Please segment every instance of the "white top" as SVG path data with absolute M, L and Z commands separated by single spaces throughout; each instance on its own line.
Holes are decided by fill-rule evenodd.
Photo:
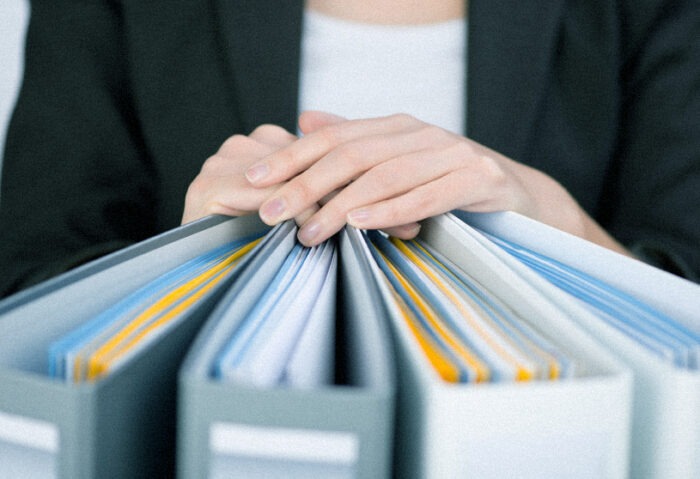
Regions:
M 300 110 L 322 110 L 352 119 L 382 116 L 397 113 L 408 113 L 421 120 L 460 134 L 465 133 L 466 22 L 462 19 L 423 25 L 382 25 L 353 22 L 306 10 L 303 28 L 300 79 Z

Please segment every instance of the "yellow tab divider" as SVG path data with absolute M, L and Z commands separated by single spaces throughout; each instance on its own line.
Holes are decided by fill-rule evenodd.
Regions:
M 240 258 L 251 250 L 261 239 L 257 239 L 237 250 L 220 263 L 169 292 L 137 316 L 103 345 L 94 352 L 88 360 L 87 379 L 92 381 L 106 374 L 109 368 L 109 363 L 122 355 L 134 344 L 142 339 L 146 334 L 162 325 L 184 310 L 208 291 L 226 275 L 237 263 Z M 125 345 L 121 345 L 130 335 L 156 315 L 162 312 L 186 295 L 198 288 L 200 289 L 153 324 L 139 333 Z M 202 287 L 208 280 L 209 284 Z M 80 380 L 78 375 L 76 381 Z
M 392 237 L 391 242 L 417 266 L 423 273 L 427 275 L 430 279 L 460 312 L 467 322 L 473 329 L 489 346 L 493 350 L 516 369 L 516 375 L 515 377 L 517 381 L 527 381 L 534 378 L 534 371 L 520 363 L 511 353 L 504 349 L 494 341 L 492 337 L 483 327 L 473 315 L 446 286 L 440 278 L 412 251 L 407 247 L 403 241 Z M 428 254 L 415 240 L 413 244 L 420 248 Z
M 454 335 L 442 322 L 432 309 L 422 297 L 386 257 L 382 254 L 388 266 L 399 282 L 424 315 L 426 319 L 438 334 L 460 358 L 475 371 L 476 377 L 476 382 L 485 382 L 490 380 L 490 371 L 487 365 Z

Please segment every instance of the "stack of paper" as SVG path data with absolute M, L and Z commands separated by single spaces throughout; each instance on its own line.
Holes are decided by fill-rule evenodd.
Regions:
M 447 215 L 425 221 L 417 242 L 388 241 L 377 234 L 363 235 L 358 231 L 348 231 L 365 243 L 365 254 L 373 259 L 371 274 L 385 305 L 395 341 L 398 387 L 395 474 L 399 477 L 466 477 L 493 478 L 512 477 L 625 478 L 628 470 L 629 425 L 632 396 L 630 373 L 615 358 L 556 306 L 532 290 L 503 263 L 462 229 L 463 223 Z M 457 348 L 465 348 L 483 363 L 482 376 L 464 374 L 468 364 Z M 436 351 L 441 353 L 448 367 L 435 360 Z M 547 379 L 558 376 L 561 380 L 527 380 L 538 378 Z M 473 297 L 464 292 L 471 289 Z
M 526 290 L 554 304 L 565 314 L 595 337 L 634 372 L 634 396 L 630 476 L 636 478 L 690 479 L 700 477 L 700 372 L 697 368 L 697 338 L 700 333 L 700 286 L 681 278 L 514 213 L 472 214 L 460 212 L 457 226 L 502 263 Z
M 581 301 L 599 317 L 623 332 L 644 347 L 678 367 L 694 370 L 700 369 L 700 333 L 687 328 L 677 321 L 633 296 L 625 293 L 608 284 L 572 267 L 519 245 L 488 234 L 489 239 L 556 286 Z
M 394 238 L 390 240 L 375 232 L 370 235 L 375 259 L 405 306 L 404 313 L 406 323 L 429 360 L 444 379 L 451 382 L 522 381 L 534 379 L 554 379 L 573 376 L 573 361 L 542 331 L 520 318 L 510 309 L 447 260 L 418 241 L 404 242 Z
M 297 387 L 311 387 L 332 382 L 333 370 L 333 329 L 335 314 L 336 270 L 336 250 L 334 242 L 328 241 L 315 248 L 303 248 L 300 244 L 294 247 L 271 282 L 262 293 L 252 311 L 244 317 L 229 341 L 220 353 L 213 367 L 215 376 L 223 380 L 239 381 L 266 387 L 282 385 Z

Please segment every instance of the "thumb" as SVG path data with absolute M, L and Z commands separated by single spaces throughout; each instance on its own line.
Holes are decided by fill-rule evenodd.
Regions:
M 306 134 L 311 133 L 325 126 L 346 121 L 346 119 L 340 116 L 331 113 L 320 111 L 314 111 L 310 110 L 302 113 L 299 118 L 299 127 L 302 133 Z

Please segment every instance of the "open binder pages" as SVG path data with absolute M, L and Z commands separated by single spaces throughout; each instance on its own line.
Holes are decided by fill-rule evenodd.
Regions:
M 51 470 L 57 477 L 83 479 L 98 477 L 175 477 L 175 404 L 177 371 L 194 336 L 223 294 L 245 270 L 251 259 L 259 255 L 266 255 L 278 246 L 262 236 L 271 229 L 254 215 L 235 218 L 212 216 L 181 226 L 88 263 L 0 302 L 0 413 L 13 418 L 12 424 L 42 424 L 47 427 L 35 428 L 41 435 L 39 443 L 52 445 L 38 449 L 34 443 L 26 443 L 23 436 L 1 435 L 0 442 L 9 443 L 10 448 L 0 447 L 0 464 L 12 463 L 38 451 L 48 461 L 31 463 L 43 469 L 26 477 L 45 477 Z M 256 237 L 263 237 L 254 249 L 243 256 L 232 271 L 182 312 L 182 316 L 170 321 L 161 334 L 122 363 L 99 380 L 76 383 L 49 377 L 48 351 L 55 342 L 77 330 L 145 286 L 171 273 L 194 259 L 242 238 L 246 243 Z M 200 273 L 206 269 L 205 262 L 194 269 Z
M 518 317 L 515 312 L 475 280 L 438 252 L 426 244 L 421 244 L 417 241 L 403 242 L 396 240 L 399 246 L 435 266 L 437 270 L 447 281 L 454 279 L 459 287 L 458 291 L 463 292 L 465 300 L 472 301 L 484 314 L 484 320 L 494 323 L 493 327 L 501 330 L 505 340 L 515 343 L 514 347 L 525 350 L 526 354 L 534 358 L 544 374 L 541 378 L 556 379 L 562 377 L 571 377 L 575 372 L 575 364 L 565 351 L 555 345 L 553 341 Z
M 268 254 L 256 256 L 219 301 L 195 339 L 181 368 L 178 395 L 178 477 L 279 477 L 367 478 L 390 477 L 394 410 L 394 382 L 391 347 L 385 334 L 382 309 L 365 266 L 366 257 L 356 255 L 356 246 L 345 234 L 312 248 L 303 248 L 292 234 Z
M 360 238 L 370 262 L 370 274 L 385 306 L 395 345 L 398 383 L 395 477 L 417 478 L 432 477 L 526 478 L 557 477 L 584 478 L 591 477 L 626 478 L 629 440 L 629 424 L 632 394 L 630 373 L 616 359 L 553 303 L 527 288 L 523 281 L 486 249 L 454 225 L 439 218 L 425 220 L 417 241 L 396 241 L 379 236 L 388 254 L 371 242 L 378 235 L 350 229 L 349 233 Z M 543 368 L 532 374 L 531 380 L 516 380 L 518 367 L 501 357 L 511 376 L 480 382 L 448 382 L 426 352 L 425 342 L 447 357 L 427 330 L 417 335 L 415 317 L 421 308 L 412 309 L 413 296 L 401 294 L 389 280 L 401 267 L 407 272 L 401 278 L 428 304 L 441 295 L 440 307 L 447 311 L 451 304 L 462 301 L 480 314 L 478 325 L 500 341 L 489 340 L 525 364 Z M 450 325 L 433 303 L 432 308 L 443 320 L 442 329 Z M 566 380 L 548 380 L 556 376 Z
M 523 283 L 526 290 L 533 291 L 555 304 L 579 326 L 586 330 L 633 371 L 634 389 L 630 477 L 639 478 L 687 479 L 700 477 L 700 456 L 697 451 L 700 440 L 700 370 L 690 367 L 679 367 L 671 354 L 659 354 L 659 339 L 640 334 L 639 327 L 646 319 L 640 316 L 627 316 L 626 328 L 620 328 L 620 318 L 611 319 L 586 303 L 580 297 L 554 284 L 537 271 L 496 244 L 493 238 L 506 241 L 580 273 L 596 284 L 604 283 L 603 297 L 608 296 L 612 290 L 643 303 L 666 318 L 672 318 L 676 332 L 700 334 L 700 286 L 696 284 L 629 257 L 617 254 L 599 246 L 512 212 L 485 214 L 458 212 L 436 218 L 433 223 L 443 228 L 456 228 L 501 260 Z M 669 320 L 654 323 L 666 329 Z M 616 308 L 620 307 L 616 298 L 612 303 Z M 570 279 L 581 286 L 579 278 Z M 435 243 L 441 239 L 433 235 Z M 657 343 L 652 349 L 649 342 Z M 563 271 L 557 267 L 558 276 Z
M 580 300 L 600 318 L 622 331 L 643 346 L 678 367 L 696 370 L 700 369 L 700 334 L 684 326 L 665 314 L 653 308 L 639 299 L 627 294 L 608 284 L 572 267 L 512 242 L 487 234 L 489 239 L 559 288 Z
M 213 367 L 215 377 L 224 380 L 235 380 L 269 388 L 283 384 L 295 387 L 303 385 L 309 387 L 330 382 L 332 367 L 332 326 L 335 314 L 336 247 L 334 242 L 328 241 L 316 247 L 306 248 L 296 244 L 271 282 L 260 295 L 257 303 L 251 312 L 245 316 L 218 357 Z M 255 294 L 245 290 L 242 294 Z
M 104 312 L 52 344 L 49 349 L 49 375 L 59 377 L 71 382 L 94 381 L 117 368 L 162 335 L 190 308 L 194 307 L 218 284 L 229 276 L 243 256 L 259 243 L 259 239 L 245 238 L 216 248 L 187 262 L 156 279 L 126 297 Z
M 406 242 L 394 238 L 388 239 L 376 232 L 369 232 L 375 259 L 407 309 L 406 322 L 429 360 L 444 379 L 449 382 L 524 381 L 535 379 L 555 379 L 573 375 L 572 360 L 546 336 L 546 332 L 537 330 L 510 311 L 482 287 L 444 258 L 439 259 L 436 252 L 429 252 L 426 246 L 415 240 Z

